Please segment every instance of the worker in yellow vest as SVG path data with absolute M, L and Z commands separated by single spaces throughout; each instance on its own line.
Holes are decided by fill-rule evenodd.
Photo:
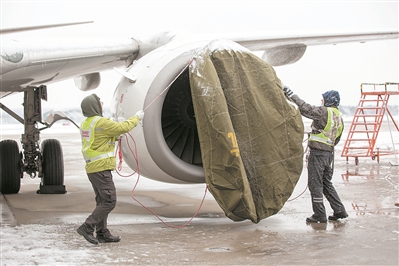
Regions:
M 312 131 L 309 136 L 308 145 L 310 152 L 308 160 L 308 185 L 311 195 L 313 211 L 313 215 L 307 218 L 305 222 L 312 223 L 326 223 L 327 219 L 323 200 L 323 195 L 325 196 L 333 210 L 333 215 L 329 216 L 327 220 L 336 220 L 349 217 L 332 183 L 333 170 L 332 166 L 334 158 L 334 147 L 340 140 L 344 126 L 341 113 L 338 109 L 340 102 L 340 96 L 338 92 L 334 90 L 323 93 L 322 106 L 314 106 L 307 103 L 301 99 L 291 91 L 289 87 L 283 85 L 283 89 L 286 96 L 293 100 L 298 106 L 300 111 L 303 116 L 313 120 L 311 126 Z
M 116 122 L 102 116 L 103 110 L 102 103 L 96 93 L 83 98 L 81 105 L 82 113 L 86 118 L 82 123 L 80 128 L 82 141 L 82 153 L 86 163 L 86 173 L 92 185 L 95 195 L 96 206 L 92 213 L 76 231 L 88 241 L 93 244 L 108 242 L 119 242 L 121 238 L 118 236 L 113 236 L 107 228 L 107 221 L 108 215 L 114 208 L 116 204 L 116 191 L 111 171 L 115 169 L 116 163 L 116 159 L 114 155 L 115 143 L 117 137 L 132 130 L 144 116 L 144 111 L 139 111 L 133 116 L 122 122 Z M 94 230 L 97 234 L 94 238 Z

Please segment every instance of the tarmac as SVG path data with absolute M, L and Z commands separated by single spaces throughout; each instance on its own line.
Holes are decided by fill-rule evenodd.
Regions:
M 399 167 L 392 164 L 393 156 L 381 157 L 380 162 L 367 158 L 360 158 L 357 166 L 352 158 L 348 162 L 340 156 L 339 146 L 335 156 L 333 183 L 347 210 L 349 218 L 317 224 L 306 224 L 305 219 L 312 214 L 310 194 L 307 188 L 307 173 L 305 160 L 303 172 L 291 198 L 278 213 L 255 224 L 249 221 L 235 222 L 226 217 L 204 184 L 182 185 L 160 183 L 137 175 L 123 177 L 114 172 L 118 201 L 117 206 L 109 216 L 109 228 L 113 234 L 122 236 L 121 242 L 92 245 L 76 233 L 76 229 L 94 209 L 94 193 L 84 171 L 84 163 L 81 156 L 79 133 L 72 130 L 42 134 L 42 138 L 57 138 L 62 142 L 64 157 L 66 194 L 38 194 L 40 179 L 32 179 L 26 174 L 22 180 L 20 193 L 1 196 L 2 218 L 1 265 L 23 264 L 80 265 L 209 265 L 398 265 L 399 208 L 394 205 L 398 202 Z M 19 140 L 19 135 L 3 135 L 2 139 L 12 138 Z M 328 215 L 333 214 L 330 206 L 325 202 Z M 54 242 L 43 250 L 43 244 L 50 240 Z M 131 171 L 125 166 L 123 173 L 127 176 Z

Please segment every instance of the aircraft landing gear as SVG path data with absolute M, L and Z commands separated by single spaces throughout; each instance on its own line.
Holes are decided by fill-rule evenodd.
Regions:
M 44 140 L 41 146 L 42 148 L 42 179 L 41 183 L 40 188 L 36 193 L 43 194 L 61 194 L 65 193 L 64 178 L 64 169 L 62 149 L 61 145 L 59 141 L 55 139 L 48 139 Z
M 24 171 L 33 178 L 37 176 L 41 178 L 40 188 L 36 193 L 45 194 L 62 194 L 66 193 L 64 182 L 64 169 L 62 149 L 59 141 L 55 139 L 50 139 L 42 141 L 41 150 L 39 146 L 40 138 L 40 130 L 50 127 L 50 125 L 38 130 L 37 124 L 41 122 L 42 117 L 41 110 L 41 100 L 47 100 L 47 90 L 45 85 L 40 87 L 28 88 L 24 91 L 24 117 L 23 119 L 2 104 L 0 106 L 4 110 L 17 120 L 24 124 L 24 133 L 21 137 L 21 142 L 23 151 L 19 152 L 18 143 L 13 140 L 4 140 L 0 142 L 0 192 L 4 194 L 9 194 L 18 193 L 20 189 L 20 183 Z
M 17 142 L 13 140 L 5 140 L 0 142 L 0 189 L 1 193 L 5 194 L 9 194 L 18 193 L 20 189 L 20 180 L 23 176 L 21 160 L 21 156 L 19 152 L 19 148 Z

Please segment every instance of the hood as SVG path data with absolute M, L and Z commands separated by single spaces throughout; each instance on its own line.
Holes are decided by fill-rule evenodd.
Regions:
M 82 112 L 85 117 L 100 116 L 102 116 L 102 105 L 100 99 L 96 94 L 93 94 L 86 97 L 82 100 L 81 105 Z
M 334 90 L 330 90 L 332 91 L 328 91 L 322 94 L 324 101 L 324 106 L 329 107 L 338 107 L 340 103 L 340 96 L 338 92 Z

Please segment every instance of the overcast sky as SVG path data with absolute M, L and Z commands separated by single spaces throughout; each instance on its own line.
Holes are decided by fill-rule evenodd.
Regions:
M 93 20 L 94 24 L 32 32 L 28 34 L 4 35 L 8 38 L 26 36 L 31 37 L 33 41 L 40 41 L 40 37 L 49 36 L 78 37 L 82 36 L 121 37 L 138 37 L 168 30 L 195 34 L 213 32 L 233 33 L 264 32 L 271 35 L 282 34 L 330 33 L 345 32 L 398 30 L 398 1 L 229 1 L 92 1 L 9 1 L 1 0 L 1 28 Z M 299 62 L 286 66 L 276 67 L 277 75 L 296 93 L 311 104 L 320 104 L 321 94 L 328 90 L 335 89 L 341 93 L 341 105 L 357 105 L 360 94 L 359 86 L 361 82 L 379 83 L 399 81 L 398 57 L 398 40 L 389 40 L 364 43 L 345 44 L 309 47 L 304 56 Z M 48 86 L 48 103 L 43 103 L 43 107 L 59 108 L 70 107 L 79 107 L 82 98 L 94 91 L 82 92 L 75 88 L 73 79 Z M 120 78 L 114 71 L 106 71 L 103 76 L 103 82 L 96 92 L 108 106 Z M 22 102 L 22 96 L 12 96 L 2 99 L 2 103 L 12 107 Z

